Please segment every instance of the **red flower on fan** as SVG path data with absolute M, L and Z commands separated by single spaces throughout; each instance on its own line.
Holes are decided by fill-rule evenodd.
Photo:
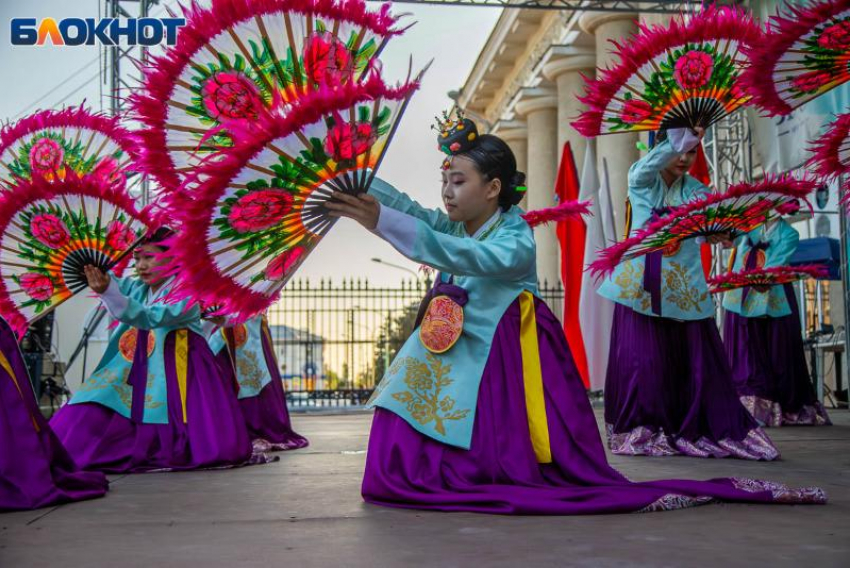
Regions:
M 260 190 L 244 195 L 232 206 L 228 218 L 230 224 L 238 233 L 256 232 L 278 224 L 287 213 L 292 210 L 293 199 L 292 195 L 285 191 Z
M 840 51 L 847 49 L 850 44 L 850 21 L 842 21 L 826 28 L 818 38 L 817 42 L 819 46 L 825 49 Z
M 34 216 L 30 222 L 30 232 L 38 241 L 52 249 L 59 249 L 66 245 L 70 238 L 70 234 L 65 224 L 56 216 L 49 214 L 40 214 Z
M 628 124 L 638 124 L 651 116 L 653 110 L 651 105 L 645 101 L 638 99 L 631 99 L 626 101 L 620 113 L 620 117 L 622 121 Z
M 689 235 L 697 232 L 704 227 L 707 221 L 707 217 L 703 214 L 696 214 L 681 219 L 680 221 L 670 228 L 669 233 L 673 235 Z
M 263 100 L 255 84 L 243 74 L 235 72 L 217 72 L 204 83 L 202 91 L 203 103 L 210 117 L 216 120 L 225 119 L 257 119 L 263 107 Z
M 350 123 L 344 122 L 340 119 L 337 123 L 329 132 L 324 144 L 325 150 L 332 157 L 334 161 L 351 160 L 364 153 L 374 144 L 376 137 L 371 123 L 365 122 L 358 122 L 353 129 Z
M 129 248 L 135 241 L 137 237 L 136 233 L 124 223 L 120 221 L 113 221 L 108 226 L 106 241 L 110 247 L 117 251 L 123 251 Z
M 830 73 L 822 71 L 813 71 L 795 77 L 792 81 L 792 85 L 798 90 L 806 93 L 818 90 L 832 80 Z
M 19 283 L 24 292 L 32 298 L 38 301 L 48 301 L 53 294 L 54 289 L 53 284 L 50 278 L 44 275 L 37 273 L 28 272 L 23 274 L 19 277 Z
M 57 142 L 49 138 L 42 138 L 34 143 L 31 148 L 29 154 L 30 162 L 32 169 L 41 172 L 50 172 L 58 170 L 62 165 L 64 155 L 64 151 L 61 145 Z
M 266 280 L 278 281 L 283 279 L 285 275 L 289 273 L 291 269 L 306 253 L 306 248 L 298 246 L 282 253 L 270 262 L 265 271 Z
M 346 45 L 330 32 L 311 34 L 304 56 L 304 64 L 306 73 L 314 83 L 327 83 L 333 86 L 337 86 L 350 76 L 353 70 L 354 60 Z
M 675 64 L 674 75 L 675 79 L 683 89 L 696 89 L 702 87 L 707 84 L 712 74 L 714 62 L 710 55 L 701 51 L 694 50 L 686 53 L 677 60 Z

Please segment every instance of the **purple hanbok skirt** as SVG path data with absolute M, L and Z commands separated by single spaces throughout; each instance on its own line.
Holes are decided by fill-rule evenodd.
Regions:
M 742 402 L 760 423 L 773 427 L 784 425 L 827 425 L 831 423 L 821 403 L 817 400 L 806 363 L 797 300 L 791 285 L 785 285 L 785 291 L 792 313 L 783 317 L 746 317 L 727 311 L 724 326 L 724 342 L 732 370 L 732 378 Z
M 539 350 L 552 459 L 552 464 L 538 464 L 531 441 L 525 402 L 518 302 L 511 305 L 498 325 L 480 386 L 470 450 L 445 445 L 420 433 L 389 410 L 377 408 L 373 421 L 362 488 L 363 499 L 374 504 L 408 508 L 510 514 L 592 514 L 671 510 L 715 501 L 821 503 L 827 498 L 819 488 L 791 489 L 779 483 L 729 477 L 707 481 L 673 480 L 633 483 L 609 466 L 589 400 L 569 350 L 561 324 L 541 300 L 535 299 Z
M 283 384 L 272 349 L 268 342 L 267 336 L 263 332 L 262 339 L 265 362 L 272 376 L 271 382 L 264 387 L 257 396 L 241 398 L 239 404 L 255 451 L 282 451 L 303 448 L 309 445 L 309 440 L 293 431 L 287 407 Z M 228 383 L 238 388 L 229 353 L 225 346 L 217 356 L 217 363 Z
M 605 419 L 609 446 L 614 454 L 655 456 L 682 455 L 697 457 L 731 457 L 756 460 L 772 460 L 780 457 L 776 447 L 739 400 L 731 379 L 731 372 L 718 329 L 713 319 L 682 321 L 644 315 L 618 303 L 615 308 L 605 390 Z
M 0 349 L 8 361 L 13 375 L 0 365 L 0 511 L 37 508 L 64 502 L 88 499 L 103 496 L 109 487 L 103 473 L 82 471 L 74 462 L 41 414 L 22 358 L 13 333 L 6 322 L 0 319 Z
M 52 419 L 50 424 L 78 464 L 86 469 L 117 473 L 224 468 L 269 461 L 264 454 L 252 454 L 252 445 L 236 398 L 221 377 L 214 357 L 205 339 L 190 331 L 188 340 L 187 405 L 187 420 L 184 424 L 175 361 L 175 333 L 168 334 L 164 348 L 169 423 L 165 424 L 135 422 L 102 405 L 95 403 L 66 404 Z M 134 365 L 130 375 L 147 376 L 147 365 Z

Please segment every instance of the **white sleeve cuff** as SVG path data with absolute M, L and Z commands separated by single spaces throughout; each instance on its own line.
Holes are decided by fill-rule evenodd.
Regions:
M 374 232 L 379 236 L 388 242 L 402 254 L 406 256 L 410 257 L 413 252 L 416 238 L 417 224 L 418 220 L 414 217 L 386 206 L 381 205 L 378 222 Z
M 678 153 L 685 153 L 690 151 L 696 147 L 700 142 L 699 137 L 689 128 L 678 128 L 668 130 L 668 138 L 674 150 Z
M 111 277 L 107 290 L 100 294 L 100 299 L 112 317 L 118 320 L 128 307 L 128 300 L 121 291 L 114 277 Z

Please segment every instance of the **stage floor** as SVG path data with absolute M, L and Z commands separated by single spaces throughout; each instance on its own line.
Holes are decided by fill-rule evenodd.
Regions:
M 590 567 L 659 566 L 850 566 L 850 411 L 831 411 L 834 427 L 769 430 L 785 459 L 772 463 L 684 458 L 611 457 L 616 467 L 631 479 L 741 477 L 767 478 L 795 485 L 819 485 L 827 491 L 831 504 L 824 506 L 711 505 L 677 512 L 586 517 L 514 517 L 388 509 L 364 504 L 359 493 L 371 414 L 293 415 L 294 427 L 312 441 L 308 449 L 281 454 L 280 462 L 233 470 L 115 476 L 109 494 L 103 499 L 28 512 L 0 514 L 0 565 L 4 567 L 215 567 L 385 567 L 389 566 L 496 567 L 586 566 Z

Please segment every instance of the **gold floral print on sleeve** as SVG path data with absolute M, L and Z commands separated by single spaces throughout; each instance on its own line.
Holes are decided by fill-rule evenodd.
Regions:
M 449 377 L 451 365 L 444 364 L 439 357 L 426 352 L 426 361 L 422 361 L 413 357 L 407 357 L 396 363 L 404 365 L 405 369 L 404 383 L 409 390 L 393 393 L 393 398 L 406 405 L 407 409 L 419 424 L 424 425 L 433 422 L 435 431 L 442 435 L 446 435 L 445 420 L 461 420 L 469 414 L 470 409 L 455 410 L 455 399 L 447 395 L 441 397 L 442 389 L 455 381 Z
M 779 312 L 783 311 L 786 307 L 785 303 L 786 298 L 784 293 L 769 293 L 768 296 L 768 309 L 773 312 Z
M 260 390 L 263 374 L 261 370 L 258 355 L 254 352 L 246 350 L 240 350 L 237 354 L 237 368 L 240 387 L 256 391 Z
M 620 290 L 618 298 L 623 300 L 640 301 L 640 310 L 647 311 L 651 308 L 651 296 L 642 288 L 643 273 L 642 264 L 631 261 L 625 261 L 622 265 L 622 270 L 614 279 L 615 284 L 619 286 Z
M 667 267 L 663 274 L 666 293 L 665 299 L 669 302 L 677 306 L 680 310 L 686 312 L 692 309 L 698 310 L 701 303 L 707 300 L 709 294 L 707 287 L 702 293 L 696 286 L 690 286 L 687 269 L 683 264 L 671 261 Z

